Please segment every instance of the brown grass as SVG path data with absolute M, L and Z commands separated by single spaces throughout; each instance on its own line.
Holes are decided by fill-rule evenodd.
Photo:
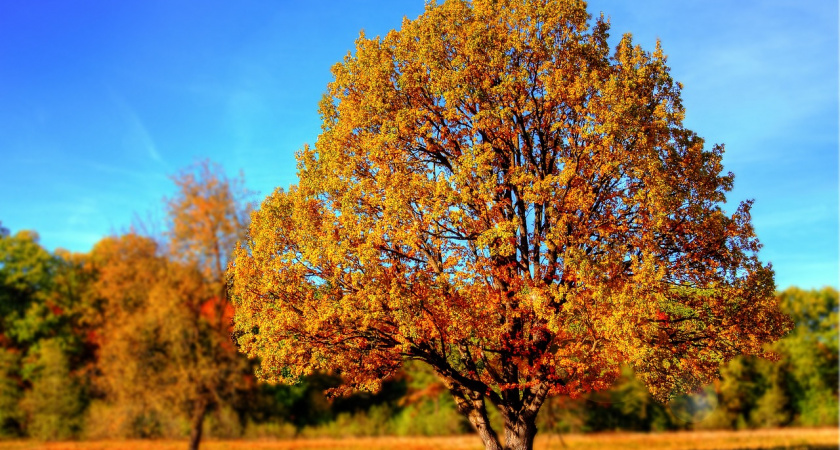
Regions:
M 821 448 L 838 448 L 840 433 L 837 428 L 790 428 L 784 429 L 742 431 L 712 431 L 649 433 L 610 433 L 538 436 L 534 449 L 582 450 L 597 449 L 636 450 L 714 449 L 729 450 L 736 449 Z M 369 438 L 274 440 L 204 441 L 200 447 L 204 450 L 243 450 L 250 449 L 273 450 L 331 449 L 344 450 L 419 450 L 448 449 L 479 450 L 483 448 L 476 436 L 459 436 L 455 437 L 391 437 Z M 137 450 L 183 450 L 187 446 L 185 441 L 134 440 L 136 441 L 123 441 L 53 442 L 15 441 L 0 442 L 0 449 L 17 450 L 99 450 L 114 449 Z

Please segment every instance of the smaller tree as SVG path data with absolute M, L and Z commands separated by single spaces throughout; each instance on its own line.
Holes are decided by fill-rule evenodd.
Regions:
M 189 448 L 198 449 L 206 414 L 233 400 L 249 368 L 247 360 L 238 354 L 230 339 L 232 310 L 227 299 L 224 278 L 224 268 L 235 241 L 244 233 L 249 207 L 243 200 L 247 194 L 240 179 L 228 179 L 220 167 L 208 162 L 203 162 L 173 177 L 177 190 L 176 195 L 166 201 L 169 221 L 165 244 L 132 233 L 102 241 L 93 252 L 99 272 L 98 287 L 101 297 L 107 299 L 108 321 L 102 331 L 104 337 L 100 364 L 104 373 L 103 384 L 113 400 L 145 406 L 133 414 L 158 413 L 174 406 L 185 414 L 190 424 Z
M 24 357 L 35 342 L 50 331 L 50 325 L 55 325 L 55 317 L 45 305 L 52 282 L 55 260 L 38 242 L 38 234 L 30 231 L 21 231 L 11 236 L 9 230 L 0 226 L 0 436 L 16 436 L 26 433 L 27 419 L 20 405 L 27 382 L 23 379 Z
M 24 350 L 35 341 L 52 333 L 58 315 L 47 304 L 52 290 L 57 262 L 53 256 L 38 243 L 39 238 L 37 233 L 25 230 L 12 236 L 7 233 L 0 233 L 0 345 Z
M 20 408 L 20 402 L 23 395 L 23 392 L 20 374 L 20 355 L 16 352 L 10 349 L 0 347 L 0 438 L 13 437 L 19 436 L 23 433 L 24 421 L 24 416 Z
M 840 366 L 837 359 L 840 354 L 840 339 L 838 335 L 838 312 L 840 308 L 838 301 L 838 291 L 830 286 L 822 289 L 806 291 L 796 288 L 789 288 L 779 295 L 782 307 L 790 315 L 796 326 L 792 334 L 774 345 L 774 350 L 782 355 L 784 366 L 788 374 L 787 387 L 790 393 L 792 406 L 798 424 L 807 426 L 838 425 L 838 387 L 840 383 Z
M 97 243 L 91 253 L 92 265 L 98 276 L 94 288 L 96 295 L 102 302 L 99 324 L 96 332 L 100 337 L 97 386 L 111 406 L 108 416 L 108 435 L 122 437 L 154 437 L 167 434 L 161 418 L 169 409 L 180 413 L 182 408 L 175 399 L 180 390 L 178 374 L 170 370 L 172 363 L 161 335 L 162 329 L 172 322 L 157 322 L 149 297 L 168 281 L 168 265 L 155 240 L 129 233 L 118 237 L 109 237 Z M 164 304 L 178 305 L 182 299 L 171 298 Z
M 237 352 L 230 338 L 233 309 L 228 297 L 225 271 L 236 244 L 246 234 L 251 208 L 248 198 L 251 194 L 244 186 L 244 176 L 240 173 L 239 178 L 228 178 L 220 166 L 205 160 L 172 177 L 178 189 L 176 195 L 167 200 L 169 249 L 174 259 L 199 271 L 207 292 L 191 322 L 198 327 L 191 332 L 204 337 L 198 341 L 192 341 L 188 347 L 180 346 L 179 350 L 193 369 L 189 376 L 193 380 L 195 389 L 189 401 L 192 407 L 191 422 L 190 449 L 198 449 L 204 418 L 208 411 L 216 408 L 222 399 L 230 398 L 241 385 L 243 373 L 247 370 L 247 362 Z
M 785 388 L 785 375 L 783 363 L 773 364 L 765 361 L 762 368 L 763 382 L 763 390 L 750 414 L 751 425 L 758 427 L 775 428 L 788 425 L 791 419 L 790 397 Z
M 59 250 L 53 255 L 39 244 L 37 232 L 22 231 L 12 236 L 4 228 L 0 233 L 0 352 L 4 367 L 0 371 L 0 401 L 5 405 L 0 408 L 0 433 L 24 433 L 44 439 L 60 439 L 78 435 L 81 428 L 80 414 L 86 405 L 86 393 L 78 372 L 93 360 L 93 352 L 85 352 L 83 334 L 79 328 L 80 311 L 87 280 L 78 278 L 83 275 L 79 265 L 83 257 Z
M 57 339 L 46 339 L 39 342 L 31 354 L 26 377 L 31 384 L 31 389 L 25 393 L 21 406 L 28 416 L 28 436 L 43 440 L 63 440 L 79 436 L 83 423 L 84 402 L 82 387 L 70 370 L 70 363 L 65 349 L 61 348 L 61 341 Z

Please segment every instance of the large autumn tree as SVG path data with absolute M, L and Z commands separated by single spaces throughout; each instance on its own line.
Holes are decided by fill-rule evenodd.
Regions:
M 261 358 L 261 378 L 291 383 L 319 369 L 342 374 L 345 385 L 336 391 L 375 389 L 407 359 L 423 361 L 435 369 L 488 448 L 532 448 L 536 415 L 548 395 L 575 395 L 609 387 L 625 364 L 631 366 L 660 401 L 713 379 L 721 364 L 739 354 L 763 354 L 762 345 L 783 335 L 791 326 L 776 304 L 772 269 L 756 258 L 760 246 L 751 224 L 749 200 L 725 212 L 726 193 L 733 187 L 733 175 L 722 171 L 723 146 L 705 147 L 702 139 L 684 127 L 679 84 L 672 79 L 662 50 L 644 51 L 626 34 L 612 52 L 608 45 L 608 25 L 602 17 L 591 22 L 584 2 L 572 0 L 457 0 L 428 4 L 425 14 L 378 39 L 358 38 L 355 51 L 337 65 L 321 105 L 322 132 L 315 145 L 298 152 L 299 184 L 269 196 L 252 218 L 249 239 L 238 249 L 232 267 L 236 331 L 242 351 Z M 500 439 L 488 422 L 488 400 L 504 417 L 504 439 Z

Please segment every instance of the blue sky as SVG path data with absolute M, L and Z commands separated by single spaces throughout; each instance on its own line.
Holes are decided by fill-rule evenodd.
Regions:
M 262 196 L 296 181 L 294 151 L 315 140 L 321 128 L 316 106 L 330 78 L 329 68 L 351 50 L 361 28 L 371 37 L 399 27 L 403 16 L 414 18 L 423 11 L 423 1 L 216 1 L 147 0 L 118 2 L 38 0 L 0 3 L 0 219 L 13 232 L 23 229 L 38 230 L 43 246 L 84 252 L 105 235 L 127 228 L 135 214 L 161 216 L 163 197 L 174 192 L 168 176 L 198 159 L 209 158 L 222 164 L 231 175 L 242 169 L 248 186 Z M 682 82 L 687 126 L 711 143 L 726 143 L 725 167 L 737 174 L 731 202 L 754 197 L 753 221 L 763 245 L 761 259 L 773 262 L 779 287 L 838 285 L 838 9 L 835 1 L 643 1 L 598 0 L 589 2 L 590 13 L 604 12 L 611 20 L 613 43 L 627 31 L 647 50 L 660 38 L 675 79 Z

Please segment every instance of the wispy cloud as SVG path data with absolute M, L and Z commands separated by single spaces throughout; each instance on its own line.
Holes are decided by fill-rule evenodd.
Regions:
M 113 101 L 126 121 L 127 126 L 129 127 L 130 137 L 134 144 L 140 147 L 154 161 L 164 165 L 166 164 L 161 156 L 153 139 L 148 129 L 137 113 L 124 98 L 111 88 L 109 86 L 108 91 Z

